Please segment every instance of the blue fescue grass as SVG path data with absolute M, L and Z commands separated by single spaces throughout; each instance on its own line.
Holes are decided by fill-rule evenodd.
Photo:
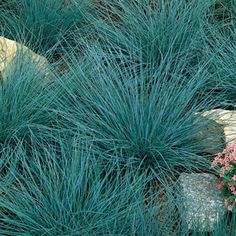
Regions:
M 234 236 L 236 232 L 235 230 L 236 220 L 236 214 L 234 213 L 227 213 L 223 219 L 216 225 L 215 229 L 210 232 L 203 232 L 198 229 L 195 229 L 197 230 L 191 232 L 191 235 L 196 236 L 222 236 Z M 189 235 L 187 231 L 184 231 L 186 232 L 182 235 Z
M 32 57 L 25 52 L 18 49 L 16 56 L 8 67 L 6 67 L 2 74 L 0 82 L 0 164 L 1 180 L 8 182 L 9 178 L 9 172 L 17 168 L 19 164 L 16 156 L 15 149 L 20 142 L 30 154 L 31 145 L 37 146 L 36 143 L 43 140 L 46 143 L 53 143 L 57 146 L 57 134 L 59 134 L 58 128 L 55 128 L 56 118 L 50 110 L 50 105 L 55 97 L 55 94 L 50 89 L 53 78 L 53 74 L 50 69 L 49 65 L 32 60 Z
M 230 36 L 232 29 L 234 32 L 235 28 L 235 20 L 236 6 L 236 2 L 234 1 L 221 0 L 219 1 L 214 1 L 213 0 L 212 5 L 209 10 L 209 23 L 212 25 L 217 27 L 220 33 L 222 33 L 226 36 Z
M 30 56 L 23 53 L 19 50 L 15 59 L 2 75 L 2 78 L 0 82 L 0 95 L 1 97 L 0 102 L 1 110 L 0 115 L 1 119 L 0 126 L 1 126 L 0 137 L 1 142 L 7 139 L 25 137 L 27 132 L 45 127 L 50 123 L 50 117 L 47 108 L 50 103 L 49 99 L 49 93 L 47 92 L 46 85 L 50 81 L 49 74 L 49 70 L 46 65 L 40 65 L 39 62 L 34 62 Z
M 235 96 L 234 91 L 234 59 L 235 53 L 233 19 L 228 22 L 223 18 L 214 24 L 210 20 L 222 13 L 212 7 L 217 1 L 188 1 L 184 0 L 170 1 L 128 1 L 120 0 L 115 3 L 108 0 L 91 5 L 92 1 L 73 0 L 65 6 L 63 1 L 54 1 L 12 0 L 0 5 L 0 19 L 5 35 L 27 44 L 35 51 L 53 53 L 60 49 L 63 58 L 58 64 L 62 63 L 64 67 L 62 72 L 52 65 L 43 67 L 20 53 L 0 82 L 0 235 L 186 235 L 190 234 L 181 221 L 177 207 L 176 190 L 174 181 L 182 171 L 193 172 L 209 171 L 210 161 L 208 154 L 209 149 L 221 148 L 221 143 L 216 143 L 206 136 L 206 130 L 212 128 L 212 122 L 200 117 L 199 113 L 213 108 L 223 108 L 230 103 L 230 108 L 234 107 Z M 211 235 L 234 235 L 235 216 L 228 214 Z M 25 61 L 24 65 L 18 66 L 18 62 Z M 220 27 L 227 27 L 226 32 Z M 193 235 L 201 234 L 193 231 Z
M 181 168 L 187 170 L 191 169 L 206 168 L 207 159 L 200 155 L 209 147 L 215 148 L 214 144 L 198 140 L 197 136 L 210 124 L 210 120 L 199 118 L 198 112 L 214 107 L 215 103 L 211 98 L 211 94 L 205 94 L 203 99 L 198 92 L 203 90 L 206 83 L 207 74 L 201 72 L 202 68 L 187 82 L 181 77 L 182 67 L 182 61 L 171 71 L 156 71 L 152 66 L 144 68 L 140 66 L 127 67 L 122 65 L 122 55 L 119 63 L 106 58 L 102 51 L 97 48 L 90 50 L 83 60 L 76 62 L 76 58 L 71 57 L 73 62 L 70 66 L 70 70 L 57 82 L 59 97 L 56 111 L 62 118 L 62 126 L 76 133 L 80 133 L 90 139 L 94 144 L 94 151 L 103 152 L 107 161 L 118 162 L 124 165 L 131 165 L 145 169 L 149 169 L 161 179 L 164 172 L 174 173 L 176 168 Z
M 214 34 L 208 42 L 206 49 L 206 57 L 210 58 L 210 62 L 208 66 L 208 70 L 215 75 L 209 81 L 209 89 L 215 90 L 217 94 L 221 94 L 224 96 L 221 100 L 222 105 L 230 106 L 230 105 L 234 106 L 236 99 L 235 87 L 236 83 L 235 77 L 236 73 L 235 68 L 235 63 L 236 47 L 234 41 L 236 36 L 235 32 L 231 31 L 230 36 L 227 36 L 222 33 L 217 32 L 217 34 Z
M 120 59 L 127 66 L 146 66 L 153 65 L 153 70 L 161 70 L 165 73 L 171 74 L 177 67 L 182 68 L 180 76 L 187 82 L 187 78 L 191 79 L 197 73 L 199 73 L 199 68 L 203 69 L 206 73 L 208 78 L 204 90 L 200 91 L 201 94 L 211 92 L 214 99 L 219 101 L 223 97 L 220 93 L 219 86 L 224 92 L 224 85 L 220 86 L 219 73 L 218 75 L 219 66 L 212 68 L 212 61 L 216 54 L 211 49 L 218 50 L 215 41 L 224 26 L 229 31 L 233 20 L 226 24 L 222 13 L 221 21 L 212 23 L 210 19 L 221 13 L 213 7 L 218 4 L 215 0 L 203 1 L 188 1 L 184 0 L 172 1 L 163 1 L 159 0 L 153 1 L 127 1 L 121 0 L 116 2 L 105 0 L 102 5 L 98 7 L 98 14 L 97 19 L 94 23 L 98 40 L 101 46 L 107 53 L 104 57 L 116 58 L 119 63 Z M 221 59 L 215 61 L 220 63 Z
M 78 139 L 63 141 L 59 152 L 53 146 L 41 144 L 41 151 L 32 147 L 30 156 L 20 141 L 14 150 L 14 156 L 22 166 L 19 170 L 10 165 L 8 178 L 1 178 L 0 194 L 0 234 L 5 235 L 90 235 L 173 235 L 189 235 L 189 230 L 181 223 L 176 206 L 180 204 L 176 198 L 172 187 L 147 186 L 150 179 L 144 171 L 141 175 L 137 170 L 128 168 L 124 169 L 111 163 L 105 168 L 100 161 L 100 157 L 93 155 L 92 146 L 88 143 Z M 225 218 L 210 235 L 216 236 L 225 235 L 235 235 L 235 215 L 227 214 Z M 209 233 L 195 231 L 191 235 L 209 235 Z
M 88 21 L 89 15 L 89 11 L 92 8 L 91 1 L 77 0 L 72 3 L 65 4 L 63 0 L 54 1 L 50 0 L 35 1 L 33 0 L 21 0 L 19 1 L 11 0 L 8 8 L 4 9 L 2 6 L 1 13 L 1 33 L 15 40 L 20 38 L 20 39 L 37 51 L 43 53 L 48 50 L 54 51 L 54 53 L 59 51 L 58 47 L 65 37 L 69 40 L 70 34 L 74 32 L 76 26 L 76 32 L 79 33 L 83 32 L 88 24 L 92 24 Z
M 191 1 L 191 3 L 184 0 L 172 1 L 163 1 L 159 0 L 153 1 L 146 0 L 142 1 L 128 1 L 120 0 L 115 3 L 113 1 L 105 0 L 103 8 L 99 7 L 102 16 L 99 17 L 95 24 L 102 43 L 111 45 L 118 51 L 122 52 L 128 61 L 131 53 L 132 55 L 132 60 L 140 61 L 140 50 L 142 53 L 142 63 L 152 63 L 158 66 L 162 63 L 173 64 L 185 57 L 189 62 L 189 66 L 196 65 L 201 59 L 201 37 L 202 31 L 206 23 L 206 14 L 213 1 Z
M 65 144 L 61 149 L 60 154 L 50 147 L 44 147 L 42 153 L 37 150 L 32 150 L 32 156 L 29 157 L 20 143 L 16 148 L 16 156 L 21 163 L 22 169 L 11 173 L 13 180 L 11 183 L 1 182 L 1 188 L 0 205 L 1 209 L 0 216 L 0 233 L 4 234 L 17 235 L 22 234 L 29 235 L 33 234 L 38 235 L 110 235 L 121 234 L 128 235 L 135 234 L 144 235 L 148 233 L 152 235 L 156 233 L 167 232 L 172 230 L 172 224 L 163 231 L 169 218 L 162 218 L 163 222 L 158 221 L 157 215 L 160 204 L 156 197 L 158 192 L 149 191 L 149 197 L 145 191 L 145 185 L 147 180 L 144 175 L 136 175 L 134 170 L 127 171 L 122 175 L 122 170 L 114 166 L 110 165 L 110 170 L 105 172 L 98 159 L 92 155 L 89 147 L 85 144 L 81 145 L 78 141 L 70 145 L 68 150 Z M 109 177 L 113 171 L 113 178 Z M 153 204 L 151 200 L 156 198 Z

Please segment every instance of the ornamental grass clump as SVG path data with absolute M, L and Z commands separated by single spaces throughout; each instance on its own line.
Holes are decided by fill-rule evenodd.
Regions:
M 39 52 L 43 53 L 48 50 L 51 49 L 54 53 L 59 51 L 58 46 L 65 37 L 68 41 L 71 35 L 75 30 L 77 34 L 86 31 L 86 27 L 90 22 L 89 11 L 92 9 L 91 0 L 85 1 L 81 0 L 77 0 L 72 3 L 65 4 L 65 1 L 61 0 L 53 1 L 55 0 L 44 0 L 40 1 L 28 0 L 10 0 L 8 4 L 0 5 L 0 15 L 1 21 L 0 34 L 3 34 L 8 37 L 15 40 L 19 38 L 25 41 L 26 45 Z M 77 43 L 70 40 L 70 44 Z
M 38 122 L 42 124 L 41 122 L 43 121 L 46 114 L 45 108 L 47 107 L 48 94 L 44 88 L 46 83 L 47 77 L 44 67 L 37 66 L 37 62 L 29 61 L 32 60 L 25 55 L 20 55 L 21 53 L 18 54 L 11 66 L 5 74 L 4 72 L 0 81 L 0 105 L 1 109 L 0 116 L 0 140 L 4 139 L 17 133 L 30 127 Z M 22 133 L 22 136 L 25 136 L 25 133 Z M 44 125 L 48 122 L 43 122 Z M 24 61 L 24 63 L 20 62 Z
M 59 95 L 55 105 L 55 111 L 60 118 L 61 126 L 75 134 L 80 133 L 87 138 L 92 140 L 94 152 L 103 153 L 105 161 L 119 163 L 126 166 L 131 165 L 142 170 L 148 170 L 162 180 L 164 172 L 171 174 L 186 170 L 204 168 L 207 160 L 201 153 L 210 145 L 198 138 L 210 121 L 197 115 L 198 112 L 204 109 L 209 109 L 214 101 L 207 99 L 200 100 L 199 91 L 205 86 L 204 82 L 207 77 L 200 69 L 186 85 L 180 76 L 183 70 L 182 61 L 171 71 L 154 70 L 155 66 L 151 65 L 147 68 L 142 68 L 142 63 L 139 67 L 132 66 L 128 67 L 121 65 L 124 61 L 121 54 L 119 63 L 106 58 L 103 50 L 94 50 L 90 48 L 90 54 L 80 61 L 73 58 L 69 71 L 56 81 L 56 89 Z
M 156 232 L 166 232 L 170 235 L 173 225 L 179 220 L 173 219 L 168 208 L 162 211 L 162 221 L 155 218 L 161 207 L 161 203 L 152 200 L 156 198 L 158 192 L 153 189 L 147 192 L 144 187 L 148 179 L 145 174 L 138 175 L 135 170 L 127 169 L 125 173 L 115 165 L 110 165 L 105 169 L 101 166 L 100 159 L 95 157 L 91 152 L 92 151 L 89 145 L 83 143 L 79 140 L 69 140 L 68 143 L 64 140 L 60 140 L 62 144 L 59 151 L 52 146 L 48 145 L 40 145 L 41 149 L 32 147 L 30 155 L 21 143 L 18 143 L 14 151 L 14 155 L 22 167 L 20 170 L 14 169 L 14 165 L 9 166 L 10 170 L 8 176 L 0 179 L 0 235 L 143 235 L 143 231 L 149 235 L 155 235 Z M 114 178 L 110 177 L 112 172 Z M 0 175 L 2 178 L 2 171 Z
M 219 171 L 220 181 L 216 186 L 216 188 L 223 191 L 225 195 L 225 203 L 231 212 L 234 208 L 235 210 L 236 198 L 236 145 L 235 143 L 233 144 L 229 144 L 224 150 L 215 157 L 212 163 L 212 167 L 220 167 Z
M 151 63 L 157 67 L 162 64 L 166 64 L 170 67 L 174 66 L 182 57 L 189 61 L 189 70 L 191 66 L 198 64 L 202 58 L 200 50 L 202 46 L 201 36 L 205 21 L 204 21 L 207 10 L 210 5 L 210 1 L 195 1 L 187 2 L 186 0 L 170 1 L 151 1 L 147 0 L 139 1 L 127 1 L 121 0 L 117 1 L 103 0 L 103 4 L 99 5 L 98 12 L 100 12 L 98 19 L 94 24 L 96 28 L 98 37 L 100 39 L 102 46 L 113 45 L 116 50 L 109 51 L 110 55 L 116 56 L 117 52 L 122 52 L 124 59 L 130 63 L 134 62 L 132 57 L 134 57 L 136 62 L 140 62 L 140 59 L 147 64 Z M 142 54 L 142 58 L 140 58 L 140 51 Z

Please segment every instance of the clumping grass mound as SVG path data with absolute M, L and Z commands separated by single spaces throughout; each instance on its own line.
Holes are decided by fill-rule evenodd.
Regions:
M 182 172 L 195 173 L 215 173 L 209 166 L 219 150 L 223 150 L 227 144 L 219 130 L 224 128 L 206 117 L 201 116 L 201 113 L 212 109 L 223 109 L 234 110 L 236 97 L 235 88 L 235 18 L 236 6 L 234 1 L 198 0 L 189 1 L 185 0 L 168 1 L 158 0 L 120 0 L 116 1 L 104 0 L 60 0 L 56 1 L 50 0 L 11 0 L 0 2 L 0 35 L 11 39 L 23 44 L 47 59 L 48 64 L 41 64 L 19 51 L 4 73 L 0 77 L 0 235 L 235 235 L 235 212 L 228 212 L 212 232 L 190 231 L 182 221 L 179 209 L 182 203 L 177 199 L 180 189 L 176 181 Z
M 215 104 L 205 98 L 199 101 L 199 92 L 204 86 L 205 79 L 197 74 L 186 84 L 180 76 L 181 70 L 177 65 L 173 74 L 168 76 L 162 71 L 154 71 L 153 66 L 142 69 L 142 64 L 138 67 L 125 67 L 116 62 L 104 59 L 100 51 L 97 56 L 95 50 L 91 59 L 82 62 L 74 60 L 70 66 L 70 70 L 58 81 L 59 98 L 56 102 L 57 113 L 61 115 L 63 126 L 76 134 L 78 132 L 90 139 L 94 144 L 93 148 L 98 152 L 103 152 L 106 161 L 118 162 L 124 165 L 132 165 L 145 170 L 150 169 L 158 175 L 164 171 L 173 172 L 176 167 L 185 169 L 200 168 L 207 160 L 201 154 L 209 144 L 199 141 L 196 135 L 208 125 L 210 121 L 201 119 L 196 113 Z

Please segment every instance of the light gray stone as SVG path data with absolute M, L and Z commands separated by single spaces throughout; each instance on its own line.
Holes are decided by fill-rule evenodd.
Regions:
M 200 114 L 204 117 L 206 117 L 215 121 L 219 124 L 223 125 L 224 129 L 225 139 L 226 143 L 235 143 L 236 139 L 236 111 L 233 111 L 221 109 L 215 109 L 207 111 L 206 111 Z
M 180 195 L 178 195 L 178 202 L 180 202 L 179 208 L 182 220 L 185 223 L 189 230 L 208 231 L 212 231 L 216 225 L 224 216 L 227 210 L 227 209 L 224 203 L 224 198 L 221 191 L 216 189 L 216 185 L 218 182 L 217 177 L 213 175 L 205 173 L 191 173 L 193 174 L 182 173 L 179 178 L 178 182 L 181 188 Z
M 3 73 L 6 73 L 14 64 L 14 59 L 15 59 L 18 52 L 22 52 L 20 53 L 26 56 L 26 55 L 31 58 L 41 67 L 47 65 L 48 65 L 48 63 L 47 59 L 35 53 L 27 47 L 14 41 L 9 39 L 2 36 L 0 36 L 0 74 L 2 78 Z M 22 63 L 25 61 L 23 60 L 20 62 Z M 21 60 L 17 61 L 18 62 Z

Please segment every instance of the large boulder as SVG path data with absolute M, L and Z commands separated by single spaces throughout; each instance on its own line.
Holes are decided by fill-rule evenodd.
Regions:
M 178 179 L 178 183 L 180 187 L 180 192 L 177 198 L 179 203 L 180 203 L 179 208 L 180 214 L 183 222 L 189 230 L 194 230 L 202 232 L 205 231 L 213 231 L 217 225 L 223 218 L 227 210 L 227 208 L 224 202 L 224 196 L 220 190 L 216 189 L 216 185 L 218 181 L 217 177 L 211 174 L 203 173 L 192 173 L 190 174 L 186 173 L 182 173 Z
M 39 66 L 43 66 L 44 64 L 48 64 L 47 59 L 35 53 L 27 47 L 14 41 L 1 36 L 0 37 L 0 75 L 4 73 L 6 71 L 11 67 L 11 64 L 14 60 L 16 58 L 17 52 L 18 52 L 28 56 L 26 57 L 31 57 Z
M 232 111 L 221 109 L 214 109 L 212 110 L 211 110 L 201 113 L 202 116 L 207 118 L 213 120 L 219 124 L 222 125 L 223 129 L 224 129 L 225 141 L 227 144 L 232 143 L 236 141 L 236 111 Z

